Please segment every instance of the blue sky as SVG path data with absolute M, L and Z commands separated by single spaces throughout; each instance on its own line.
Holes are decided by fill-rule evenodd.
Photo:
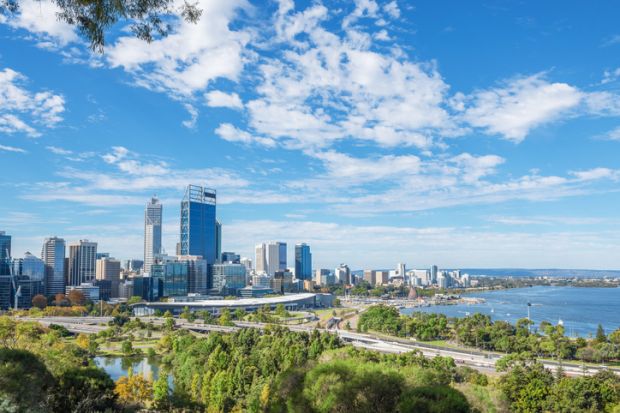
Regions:
M 409 267 L 509 267 L 620 268 L 620 90 L 620 31 L 617 27 L 618 6 L 609 0 L 588 8 L 583 2 L 406 2 L 402 1 L 270 2 L 200 0 L 203 17 L 195 26 L 171 16 L 172 34 L 148 44 L 132 37 L 122 24 L 109 34 L 104 54 L 93 54 L 73 28 L 55 20 L 52 3 L 24 0 L 20 15 L 0 17 L 0 227 L 14 236 L 14 256 L 29 250 L 38 252 L 44 237 L 57 234 L 72 242 L 83 237 L 99 242 L 99 249 L 122 259 L 142 256 L 143 207 L 153 193 L 164 202 L 164 246 L 171 253 L 178 239 L 179 204 L 186 183 L 203 184 L 217 189 L 224 248 L 252 257 L 254 243 L 274 239 L 311 244 L 315 267 L 332 267 L 344 261 L 354 268 L 391 267 L 401 260 Z

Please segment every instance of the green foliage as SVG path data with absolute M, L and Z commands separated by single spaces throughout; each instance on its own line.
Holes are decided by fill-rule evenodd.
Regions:
M 229 411 L 237 405 L 242 408 L 261 406 L 260 397 L 264 387 L 285 371 L 315 359 L 326 350 L 341 347 L 340 339 L 333 335 L 316 332 L 310 334 L 293 332 L 281 327 L 273 327 L 262 331 L 251 329 L 243 329 L 233 334 L 210 333 L 207 338 L 197 338 L 191 335 L 176 332 L 170 336 L 170 348 L 163 360 L 174 376 L 175 388 L 174 402 L 178 403 L 184 399 L 191 403 L 207 406 L 215 411 Z
M 45 403 L 48 393 L 54 386 L 54 378 L 40 359 L 32 353 L 25 350 L 0 348 L 0 395 L 5 400 L 5 404 L 14 406 L 18 411 L 29 412 L 45 412 Z M 0 411 L 3 411 L 0 406 Z
M 445 315 L 433 313 L 415 313 L 410 316 L 405 316 L 401 315 L 398 309 L 394 307 L 385 305 L 377 305 L 369 308 L 361 315 L 358 321 L 358 331 L 376 331 L 402 337 L 412 336 L 424 341 L 443 339 L 449 336 L 448 320 Z
M 116 408 L 116 395 L 114 392 L 114 382 L 105 372 L 98 368 L 92 367 L 87 367 L 83 368 L 72 368 L 62 373 L 58 378 L 58 383 L 50 396 L 50 411 L 67 412 L 102 412 L 108 410 L 112 410 Z
M 121 350 L 125 355 L 129 355 L 133 354 L 134 351 L 132 343 L 130 340 L 127 340 L 123 341 L 121 346 Z
M 142 297 L 140 296 L 131 296 L 127 301 L 127 305 L 130 305 L 139 303 L 142 301 Z

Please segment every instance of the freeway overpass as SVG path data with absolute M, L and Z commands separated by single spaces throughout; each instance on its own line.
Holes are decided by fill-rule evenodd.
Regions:
M 336 329 L 316 329 L 320 331 L 336 334 L 344 341 L 354 346 L 371 350 L 387 353 L 402 353 L 415 350 L 430 358 L 437 356 L 452 357 L 457 364 L 466 365 L 487 373 L 495 373 L 495 363 L 504 354 L 454 348 L 446 348 L 404 339 L 379 337 L 374 335 Z M 37 318 L 23 317 L 19 320 L 30 321 L 35 321 L 47 326 L 54 324 L 60 325 L 75 333 L 82 333 L 91 334 L 107 329 L 112 317 L 43 317 Z M 243 328 L 252 328 L 265 329 L 269 324 L 249 322 L 238 322 L 233 326 L 221 326 L 188 321 L 181 319 L 175 319 L 175 327 L 202 333 L 216 332 L 231 333 Z M 567 375 L 591 375 L 608 368 L 601 366 L 590 366 L 584 367 L 573 364 L 562 363 L 561 366 Z M 286 327 L 292 331 L 310 333 L 317 328 L 309 326 L 291 325 Z M 162 325 L 166 319 L 162 317 L 139 317 L 144 321 L 151 321 L 157 325 Z M 546 368 L 554 370 L 561 365 L 557 362 L 548 360 L 540 360 Z M 616 373 L 620 375 L 620 369 L 609 369 Z

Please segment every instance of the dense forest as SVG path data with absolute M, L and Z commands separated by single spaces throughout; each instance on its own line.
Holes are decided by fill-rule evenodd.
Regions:
M 170 325 L 161 328 L 154 356 L 160 358 L 162 371 L 158 379 L 131 374 L 113 382 L 105 372 L 94 365 L 92 358 L 100 341 L 110 340 L 110 333 L 71 336 L 62 328 L 45 328 L 36 323 L 16 321 L 8 317 L 0 317 L 0 412 L 261 412 L 326 412 L 568 412 L 620 412 L 620 378 L 611 372 L 603 372 L 590 377 L 572 378 L 545 369 L 531 353 L 516 353 L 503 358 L 498 364 L 499 375 L 488 376 L 445 357 L 426 358 L 415 351 L 396 355 L 357 349 L 341 342 L 337 336 L 316 331 L 311 334 L 293 332 L 275 325 L 265 330 L 244 329 L 232 334 L 211 333 L 206 336 L 198 336 Z M 137 331 L 146 326 L 138 320 L 119 320 L 113 323 L 112 330 Z

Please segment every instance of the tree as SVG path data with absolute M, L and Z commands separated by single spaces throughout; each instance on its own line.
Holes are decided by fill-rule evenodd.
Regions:
M 139 303 L 142 301 L 142 297 L 140 296 L 131 296 L 127 301 L 127 305 L 130 305 Z
M 597 330 L 595 338 L 595 342 L 598 343 L 603 343 L 607 342 L 607 337 L 604 330 L 602 325 L 600 324 L 598 324 Z
M 48 306 L 47 305 L 47 299 L 44 295 L 40 294 L 36 294 L 32 299 L 32 305 L 37 308 L 42 309 L 43 309 Z
M 153 390 L 153 385 L 152 380 L 146 379 L 140 374 L 129 374 L 131 375 L 121 377 L 116 381 L 115 392 L 122 402 L 134 405 L 143 405 L 151 401 Z
M 10 349 L 4 348 L 0 350 L 0 396 L 8 403 L 19 407 L 18 411 L 29 412 L 44 412 L 48 391 L 53 388 L 55 382 L 52 376 L 42 361 L 35 355 L 27 351 L 19 349 Z M 5 411 L 0 405 L 0 411 Z
M 133 348 L 132 342 L 130 340 L 126 340 L 124 341 L 123 341 L 121 346 L 121 350 L 125 355 L 129 355 L 133 354 L 134 349 Z
M 90 0 L 53 0 L 54 4 L 60 8 L 58 19 L 77 27 L 78 31 L 90 42 L 90 47 L 94 50 L 102 52 L 105 44 L 105 32 L 109 30 L 120 21 L 128 21 L 132 31 L 136 37 L 148 42 L 152 41 L 155 36 L 166 36 L 170 30 L 169 17 L 177 13 L 187 22 L 196 23 L 200 18 L 202 10 L 197 7 L 196 3 L 184 2 L 179 9 L 176 2 L 172 0 L 124 0 L 112 1 Z M 0 0 L 0 14 L 10 15 L 18 12 L 20 7 L 20 0 Z
M 73 289 L 68 293 L 67 298 L 72 306 L 81 306 L 85 304 L 86 302 L 86 298 L 83 292 L 79 290 Z
M 50 395 L 49 407 L 48 411 L 61 412 L 94 412 L 117 411 L 116 404 L 117 395 L 114 392 L 114 382 L 102 369 L 91 367 L 83 368 L 71 368 L 61 373 L 58 378 L 58 383 Z
M 229 309 L 225 308 L 226 309 L 223 309 L 219 318 L 219 324 L 222 326 L 233 326 L 231 314 Z
M 168 384 L 168 380 L 167 376 L 160 371 L 160 375 L 153 385 L 153 397 L 154 407 L 159 411 L 164 411 L 169 409 L 170 403 L 170 390 Z
M 70 305 L 65 294 L 59 293 L 55 295 L 54 301 L 54 305 L 59 306 L 66 306 Z

